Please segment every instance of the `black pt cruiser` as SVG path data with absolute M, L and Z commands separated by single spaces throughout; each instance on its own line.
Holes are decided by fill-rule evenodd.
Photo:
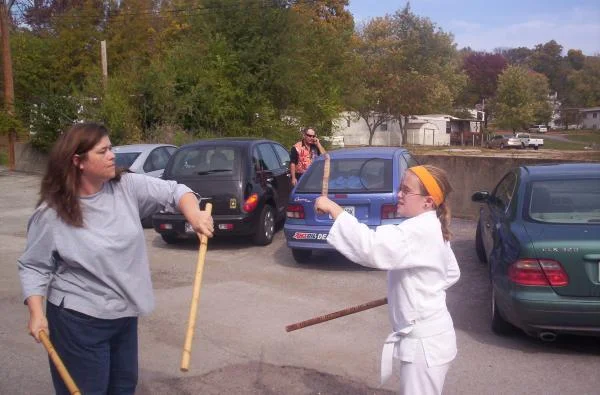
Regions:
M 174 180 L 189 187 L 201 197 L 203 206 L 208 202 L 212 203 L 212 215 L 214 220 L 216 237 L 225 235 L 248 236 L 258 245 L 266 245 L 272 242 L 276 223 L 285 219 L 285 212 L 288 198 L 292 188 L 289 170 L 290 155 L 283 146 L 272 140 L 250 138 L 226 138 L 203 140 L 180 147 L 170 158 L 162 178 L 168 180 Z M 174 243 L 183 238 L 196 238 L 196 235 L 181 213 L 164 211 L 153 215 L 153 226 L 166 243 Z

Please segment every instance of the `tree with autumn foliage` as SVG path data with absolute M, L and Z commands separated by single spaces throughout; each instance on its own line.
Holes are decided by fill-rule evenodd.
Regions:
M 495 96 L 498 82 L 498 77 L 507 66 L 508 64 L 505 58 L 501 55 L 482 52 L 473 52 L 465 56 L 462 67 L 468 77 L 467 84 L 461 96 L 461 102 L 470 107 L 485 100 L 489 100 Z
M 371 144 L 375 130 L 381 124 L 392 118 L 399 120 L 403 141 L 407 141 L 406 125 L 409 115 L 451 111 L 454 101 L 465 84 L 466 78 L 460 69 L 459 59 L 452 36 L 444 32 L 428 19 L 415 15 L 408 4 L 404 9 L 397 11 L 394 15 L 371 19 L 358 33 L 357 42 L 357 51 L 360 57 L 361 70 L 358 75 L 361 80 L 362 95 L 354 99 L 353 109 L 366 121 L 370 132 L 369 144 Z

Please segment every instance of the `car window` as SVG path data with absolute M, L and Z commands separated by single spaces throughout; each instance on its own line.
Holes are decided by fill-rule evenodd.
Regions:
M 290 161 L 290 156 L 288 151 L 282 146 L 278 144 L 273 144 L 273 146 L 279 158 L 281 167 L 289 167 Z
M 169 158 L 170 154 L 165 147 L 161 147 L 153 150 L 148 157 L 145 162 L 143 168 L 145 172 L 150 172 L 163 169 L 165 168 Z
M 498 184 L 492 194 L 492 203 L 502 211 L 506 211 L 510 204 L 514 195 L 516 184 L 517 179 L 515 174 L 512 172 L 506 175 Z
M 174 147 L 168 146 L 170 147 L 166 147 L 167 153 L 168 151 L 169 156 L 172 156 L 173 154 L 177 149 L 178 148 Z
M 257 147 L 260 157 L 263 162 L 260 164 L 262 169 L 267 170 L 275 170 L 283 167 L 276 155 L 270 143 L 261 143 Z
M 529 199 L 527 215 L 530 219 L 547 223 L 600 223 L 600 179 L 578 179 L 576 180 L 557 180 L 532 182 L 529 189 Z
M 115 152 L 115 163 L 116 167 L 128 169 L 134 162 L 141 153 L 139 152 L 135 152 L 121 153 L 117 152 L 116 154 Z
M 329 193 L 358 193 L 391 192 L 393 180 L 392 171 L 392 160 L 379 158 L 346 158 L 342 159 L 332 159 L 330 165 Z M 323 170 L 325 161 L 319 161 L 313 163 L 309 169 L 301 178 L 296 188 L 296 193 L 320 193 L 322 189 Z
M 237 167 L 235 165 L 239 160 L 239 155 L 238 151 L 235 147 L 227 146 L 210 146 L 192 147 L 177 151 L 174 156 L 172 166 L 170 171 L 172 176 L 182 176 L 227 173 L 234 172 Z

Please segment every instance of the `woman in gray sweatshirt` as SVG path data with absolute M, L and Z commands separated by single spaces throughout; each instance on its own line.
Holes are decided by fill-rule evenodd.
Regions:
M 140 219 L 166 207 L 178 208 L 197 232 L 212 237 L 214 220 L 205 212 L 200 210 L 197 198 L 189 188 L 181 184 L 137 174 L 122 173 L 116 168 L 107 129 L 97 123 L 76 124 L 61 135 L 53 147 L 42 183 L 38 206 L 29 221 L 26 248 L 18 263 L 24 299 L 30 313 L 29 332 L 39 343 L 39 331 L 49 331 L 51 340 L 74 380 L 84 394 L 134 394 L 137 381 L 138 369 L 137 332 L 137 316 L 153 311 L 154 301 L 146 245 Z M 69 394 L 55 369 L 51 364 L 52 381 L 57 394 Z M 43 308 L 44 296 L 47 300 L 45 315 Z

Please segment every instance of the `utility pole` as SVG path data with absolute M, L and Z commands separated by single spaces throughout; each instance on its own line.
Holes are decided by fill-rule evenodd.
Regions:
M 9 116 L 14 116 L 14 89 L 12 63 L 9 32 L 9 12 L 14 0 L 5 0 L 0 0 L 0 33 L 2 37 L 2 49 L 3 71 L 4 93 L 4 107 Z M 9 167 L 10 171 L 15 169 L 15 149 L 16 133 L 13 127 L 8 132 Z
M 102 39 L 101 44 L 101 53 L 102 75 L 103 87 L 106 92 L 107 86 L 108 73 L 107 68 L 107 58 L 106 41 Z

